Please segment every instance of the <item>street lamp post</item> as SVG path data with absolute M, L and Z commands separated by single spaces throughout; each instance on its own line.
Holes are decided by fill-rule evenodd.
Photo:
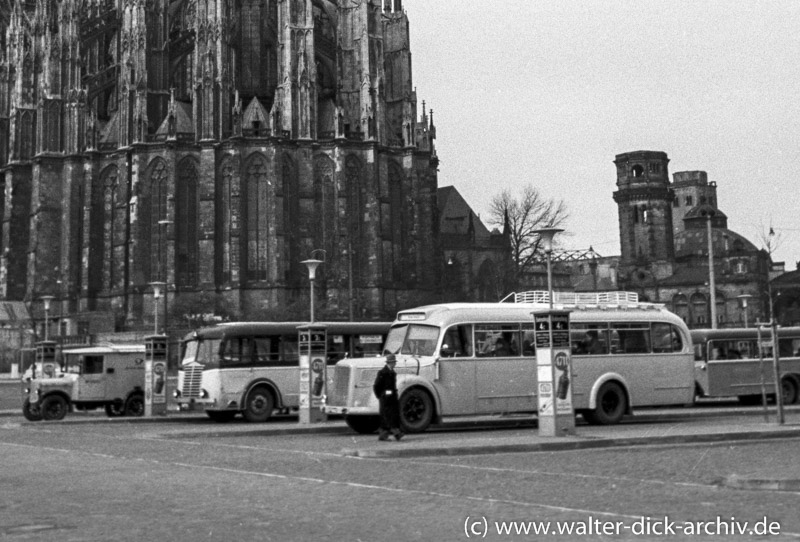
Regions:
M 316 249 L 311 252 L 312 258 L 300 262 L 307 266 L 309 275 L 310 285 L 310 322 L 314 323 L 315 319 L 314 310 L 315 299 L 314 298 L 314 286 L 317 267 L 325 261 L 313 258 L 314 253 L 318 251 L 325 253 L 325 251 L 321 249 Z
M 593 286 L 593 292 L 597 293 L 597 284 L 598 286 L 597 273 L 598 264 L 597 257 L 597 253 L 594 251 L 592 246 L 590 246 L 589 251 L 591 257 L 589 263 L 590 270 L 592 274 Z
M 748 300 L 754 296 L 747 294 L 742 294 L 736 297 L 741 300 L 743 312 L 744 322 L 744 327 L 747 328 L 748 326 Z
M 161 289 L 165 287 L 165 282 L 157 281 L 148 284 L 153 288 L 153 297 L 154 301 L 153 305 L 154 309 L 154 335 L 158 335 L 158 301 L 161 295 Z M 166 314 L 165 317 L 166 320 Z
M 169 250 L 168 241 L 168 226 L 174 222 L 167 219 L 163 219 L 158 221 L 159 226 L 164 228 L 163 234 L 161 238 L 165 248 L 164 252 L 164 256 L 163 276 L 159 276 L 159 280 L 163 279 L 164 283 L 164 289 L 163 293 L 164 301 L 164 320 L 163 324 L 164 330 L 164 335 L 167 335 L 168 313 L 168 279 L 169 269 L 168 254 Z
M 534 230 L 533 233 L 539 234 L 543 244 L 544 251 L 546 255 L 547 271 L 547 281 L 548 289 L 549 307 L 553 309 L 553 293 L 552 280 L 551 257 L 553 245 L 553 239 L 556 234 L 565 230 L 556 228 L 544 228 L 542 229 Z
M 44 322 L 44 340 L 47 341 L 49 340 L 48 332 L 49 330 L 49 311 L 51 303 L 55 296 L 47 295 L 40 298 L 43 301 L 45 317 Z
M 712 232 L 712 219 L 716 213 L 713 209 L 703 209 L 700 214 L 706 217 L 707 225 L 708 249 L 709 280 L 711 319 L 711 328 L 716 330 L 717 326 L 716 288 L 715 283 L 714 262 Z

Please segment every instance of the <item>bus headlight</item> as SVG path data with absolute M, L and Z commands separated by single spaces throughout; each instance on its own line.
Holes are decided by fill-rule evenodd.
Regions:
M 173 392 L 173 397 L 176 398 L 176 399 L 181 397 L 181 394 L 180 390 L 176 388 Z
M 209 393 L 204 389 L 202 389 L 200 393 L 200 397 L 204 399 L 209 397 Z

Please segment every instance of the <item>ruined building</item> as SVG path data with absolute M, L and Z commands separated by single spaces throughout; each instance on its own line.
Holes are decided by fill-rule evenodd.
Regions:
M 425 299 L 436 289 L 441 271 L 437 215 L 437 164 L 432 113 L 418 109 L 412 78 L 408 19 L 399 0 L 11 0 L 0 8 L 0 165 L 2 169 L 0 299 L 28 301 L 41 314 L 35 300 L 51 294 L 60 302 L 59 308 L 72 333 L 85 332 L 91 316 L 120 330 L 151 325 L 156 307 L 151 282 L 167 283 L 169 308 L 195 311 L 223 310 L 238 317 L 260 315 L 297 318 L 286 307 L 308 307 L 309 276 L 302 261 L 312 257 L 325 260 L 317 274 L 318 301 L 330 314 L 390 317 L 400 307 Z

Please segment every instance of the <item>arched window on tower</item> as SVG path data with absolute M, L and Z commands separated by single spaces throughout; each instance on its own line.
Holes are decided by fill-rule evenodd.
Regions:
M 186 158 L 178 165 L 178 175 L 179 181 L 176 187 L 176 204 L 175 211 L 177 216 L 176 225 L 177 244 L 176 249 L 176 279 L 179 287 L 195 287 L 198 282 L 199 258 L 199 224 L 198 177 L 196 164 L 192 158 Z
M 247 212 L 247 245 L 248 249 L 247 258 L 248 264 L 247 279 L 251 281 L 262 281 L 267 280 L 268 250 L 268 218 L 269 214 L 267 208 L 268 190 L 267 177 L 267 164 L 265 158 L 260 155 L 255 155 L 250 160 L 246 168 Z
M 102 173 L 103 215 L 103 258 L 102 289 L 107 292 L 123 289 L 125 284 L 125 278 L 124 274 L 126 262 L 125 253 L 127 213 L 127 192 L 125 183 L 120 182 L 117 167 L 112 165 Z
M 168 176 L 166 162 L 160 158 L 155 160 L 151 169 L 150 180 L 150 260 L 151 264 L 150 275 L 150 282 L 166 282 L 168 266 L 167 227 L 165 221 L 169 220 L 167 204 Z

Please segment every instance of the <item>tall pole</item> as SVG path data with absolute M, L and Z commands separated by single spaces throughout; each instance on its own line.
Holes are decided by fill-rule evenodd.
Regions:
M 44 341 L 48 341 L 49 337 L 49 311 L 51 302 L 55 297 L 47 295 L 48 296 L 42 296 L 41 299 L 43 301 L 45 317 L 44 322 Z
M 353 282 L 353 262 L 352 241 L 348 241 L 348 276 L 349 298 L 349 320 L 352 321 L 354 320 L 354 301 L 353 297 L 354 293 Z
M 316 271 L 317 267 L 324 262 L 313 258 L 300 262 L 307 266 L 309 274 L 310 286 L 310 322 L 314 323 L 315 319 L 314 310 L 314 286 Z M 317 249 L 312 252 L 312 256 L 315 251 L 322 251 L 322 249 Z

